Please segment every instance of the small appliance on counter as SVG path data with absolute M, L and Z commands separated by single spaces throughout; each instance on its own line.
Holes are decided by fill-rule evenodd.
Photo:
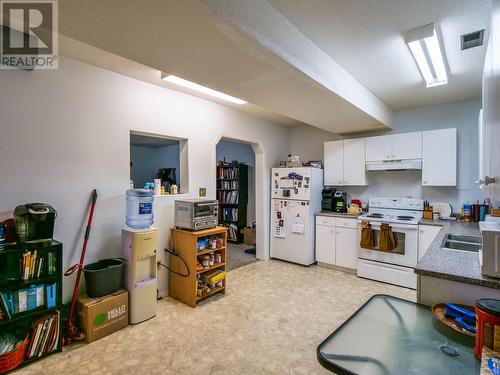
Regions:
M 488 276 L 496 278 L 500 278 L 500 249 L 497 245 L 500 240 L 500 222 L 483 221 L 485 222 L 479 222 L 482 240 L 482 247 L 479 251 L 479 261 L 481 266 L 482 274 Z
M 218 224 L 218 200 L 198 199 L 192 199 L 190 200 L 179 200 L 175 201 L 175 215 L 174 222 L 175 226 L 181 229 L 193 230 L 197 230 L 215 228 Z
M 354 203 L 350 203 L 347 209 L 347 213 L 351 215 L 358 215 L 362 213 L 362 210 L 360 206 Z
M 343 213 L 347 212 L 347 194 L 344 192 L 340 191 L 336 191 L 334 194 L 333 201 L 333 210 L 334 212 Z
M 31 203 L 23 205 L 17 206 L 14 211 L 14 219 L 16 232 L 19 243 L 38 243 L 51 242 L 53 238 L 54 224 L 57 213 L 50 205 L 42 203 Z
M 322 211 L 334 211 L 334 196 L 336 189 L 334 188 L 324 188 L 322 191 L 322 198 L 321 207 Z

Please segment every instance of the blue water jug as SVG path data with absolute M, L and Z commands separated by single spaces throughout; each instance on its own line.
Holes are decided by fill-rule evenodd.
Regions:
M 126 192 L 126 225 L 134 229 L 146 229 L 153 225 L 154 220 L 153 211 L 154 192 L 152 190 L 136 189 L 131 189 Z

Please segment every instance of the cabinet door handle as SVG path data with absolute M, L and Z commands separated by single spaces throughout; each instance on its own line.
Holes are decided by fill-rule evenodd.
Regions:
M 484 185 L 486 186 L 490 184 L 496 183 L 495 178 L 494 178 L 487 176 L 485 176 L 484 180 L 481 179 L 477 181 L 474 182 L 479 185 L 485 184 Z
M 427 181 L 423 181 L 423 184 L 427 184 L 429 182 Z

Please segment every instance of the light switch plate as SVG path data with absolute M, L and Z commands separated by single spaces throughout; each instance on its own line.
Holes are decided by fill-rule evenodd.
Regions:
M 199 188 L 199 196 L 201 197 L 205 197 L 206 195 L 206 188 Z

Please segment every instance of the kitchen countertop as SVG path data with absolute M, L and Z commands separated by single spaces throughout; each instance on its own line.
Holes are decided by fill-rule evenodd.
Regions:
M 325 216 L 336 217 L 347 218 L 356 219 L 362 214 L 358 214 L 352 215 L 354 214 L 343 213 L 327 211 L 321 211 L 316 213 L 315 212 L 315 216 Z
M 428 220 L 422 219 L 418 224 L 427 225 L 437 225 L 442 227 L 441 231 L 439 232 L 422 259 L 415 268 L 415 273 L 422 275 L 445 279 L 470 284 L 493 288 L 500 289 L 500 279 L 491 278 L 482 275 L 479 260 L 479 256 L 477 252 L 460 251 L 440 248 L 446 234 L 450 233 L 455 234 L 478 236 L 481 234 L 477 223 L 466 223 L 458 221 Z

